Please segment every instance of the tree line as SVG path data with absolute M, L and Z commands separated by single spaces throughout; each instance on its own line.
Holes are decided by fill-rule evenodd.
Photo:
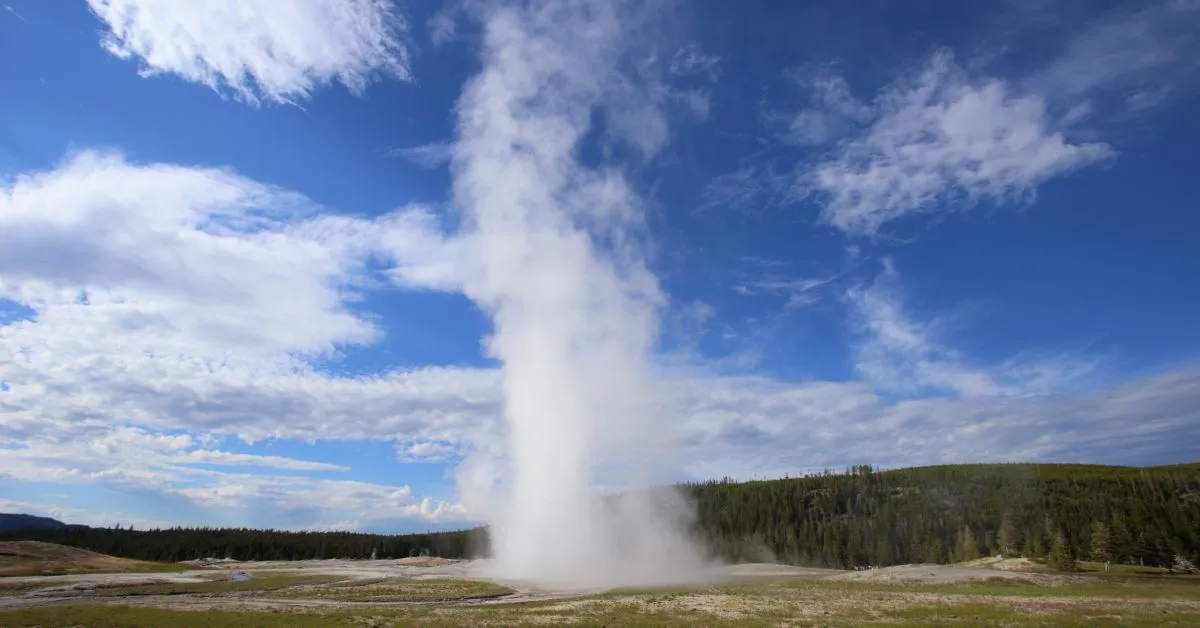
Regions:
M 392 559 L 419 556 L 466 557 L 486 551 L 485 529 L 398 535 L 384 535 L 346 532 L 290 531 L 237 528 L 178 528 L 143 530 L 128 528 L 101 528 L 82 526 L 69 526 L 61 529 L 32 529 L 8 531 L 0 534 L 0 540 L 36 540 L 78 547 L 110 555 L 148 561 L 181 561 L 198 559 L 275 560 L 298 560 L 338 558 L 361 559 L 369 558 Z
M 698 533 L 716 554 L 735 560 L 757 560 L 766 552 L 782 562 L 801 565 L 844 568 L 873 565 L 959 562 L 995 555 L 1026 556 L 1068 570 L 1080 559 L 1170 567 L 1178 558 L 1200 564 L 1200 464 L 1145 468 L 1068 465 L 1013 464 L 940 466 L 879 472 L 861 465 L 839 473 L 757 482 L 712 481 L 683 487 L 698 509 Z
M 945 465 L 878 472 L 868 466 L 795 478 L 748 482 L 725 480 L 680 485 L 679 490 L 695 504 L 697 517 L 693 532 L 716 557 L 745 561 L 775 560 L 798 565 L 844 568 L 912 563 L 949 563 L 997 555 L 1030 557 L 1067 570 L 1083 559 L 1170 567 L 1181 560 L 1200 565 L 1200 464 L 1145 468 L 1068 465 Z M 146 560 L 175 561 L 210 557 L 246 560 L 288 560 L 334 558 L 398 558 L 427 555 L 457 558 L 487 555 L 487 529 L 402 535 L 203 528 L 144 530 L 71 526 L 61 529 L 11 531 L 0 534 L 0 540 L 31 539 L 71 545 L 113 555 Z

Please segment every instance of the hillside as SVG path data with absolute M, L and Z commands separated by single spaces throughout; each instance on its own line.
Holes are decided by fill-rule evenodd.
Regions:
M 55 519 L 25 514 L 0 513 L 0 533 L 12 530 L 33 529 L 61 529 L 67 527 L 64 523 Z
M 718 556 L 743 561 L 775 560 L 798 565 L 845 568 L 856 566 L 959 562 L 1002 554 L 1044 558 L 1052 552 L 1074 559 L 1109 557 L 1113 562 L 1168 566 L 1179 556 L 1200 564 L 1200 464 L 1145 468 L 1096 466 L 1005 464 L 925 467 L 878 472 L 864 466 L 839 473 L 753 482 L 716 481 L 681 486 L 697 508 L 696 532 Z M 347 533 L 258 530 L 180 529 L 142 531 L 71 527 L 64 529 L 0 533 L 0 539 L 32 539 L 56 542 L 130 558 L 174 561 L 216 556 L 250 560 L 280 560 L 319 558 L 398 558 L 425 553 L 447 557 L 464 557 L 487 550 L 485 530 L 394 536 Z
M 843 473 L 757 482 L 709 482 L 685 487 L 697 505 L 700 528 L 717 553 L 736 559 L 755 559 L 766 550 L 782 561 L 797 564 L 838 567 L 963 561 L 1000 553 L 1045 558 L 1057 542 L 1069 556 L 1080 559 L 1101 553 L 1116 561 L 1168 566 L 1178 554 L 1194 561 L 1200 557 L 1200 464 L 1145 468 L 1074 465 L 1007 464 L 924 467 L 881 472 L 862 466 Z
M 11 576 L 26 576 L 55 575 L 72 573 L 141 571 L 162 569 L 162 565 L 106 555 L 79 548 L 37 541 L 9 541 L 0 543 L 0 577 Z

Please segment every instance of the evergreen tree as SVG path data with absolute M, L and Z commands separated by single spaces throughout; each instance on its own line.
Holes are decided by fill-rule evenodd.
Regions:
M 715 556 L 733 560 L 759 560 L 766 554 L 798 564 L 826 567 L 897 564 L 971 559 L 985 546 L 1010 555 L 1022 550 L 1029 557 L 1043 558 L 1054 540 L 1072 557 L 1093 555 L 1098 521 L 1107 525 L 1112 562 L 1171 566 L 1177 555 L 1200 564 L 1200 464 L 1145 468 L 1024 464 L 1020 465 L 959 465 L 883 471 L 861 467 L 839 474 L 830 472 L 781 480 L 738 483 L 728 480 L 688 484 L 677 488 L 695 505 L 694 533 Z M 367 558 L 374 546 L 380 559 L 399 558 L 423 553 L 455 558 L 487 554 L 489 546 L 488 529 L 396 536 L 369 535 L 346 532 L 301 532 L 211 528 L 146 530 L 69 527 L 59 530 L 23 530 L 0 533 L 0 540 L 38 540 L 64 544 L 134 559 L 176 561 L 208 557 L 246 559 Z
M 1055 535 L 1053 544 L 1047 556 L 1046 563 L 1049 567 L 1058 571 L 1078 571 L 1078 564 L 1065 535 L 1060 532 Z
M 1090 553 L 1092 560 L 1108 564 L 1112 560 L 1113 556 L 1112 538 L 1107 525 L 1103 521 L 1098 521 L 1093 523 L 1091 536 Z
M 981 557 L 976 539 L 972 531 L 969 526 L 964 526 L 959 532 L 957 540 L 955 557 L 958 562 L 963 562 L 975 560 Z
M 1044 529 L 1041 525 L 1032 525 L 1027 531 L 1023 547 L 1023 552 L 1026 557 L 1031 558 L 1042 558 L 1046 552 Z
M 999 526 L 998 535 L 999 550 L 1004 556 L 1015 555 L 1018 551 L 1020 541 L 1016 527 L 1014 524 L 1011 512 L 1005 511 Z

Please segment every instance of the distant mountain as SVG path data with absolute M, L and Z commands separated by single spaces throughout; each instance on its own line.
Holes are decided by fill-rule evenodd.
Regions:
M 42 530 L 59 530 L 67 528 L 67 524 L 52 518 L 23 514 L 0 513 L 0 532 L 5 532 L 19 530 L 37 529 Z

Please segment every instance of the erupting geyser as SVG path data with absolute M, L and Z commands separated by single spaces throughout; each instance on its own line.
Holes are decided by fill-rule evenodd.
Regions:
M 608 112 L 608 139 L 626 142 L 633 150 L 652 151 L 665 126 L 651 96 L 639 94 L 637 80 L 619 72 L 631 56 L 612 2 L 562 2 L 495 11 L 486 22 L 482 70 L 466 87 L 458 105 L 458 134 L 453 161 L 455 198 L 464 215 L 461 241 L 466 258 L 465 293 L 490 314 L 495 327 L 487 351 L 503 363 L 504 414 L 507 431 L 504 482 L 496 489 L 485 513 L 492 527 L 493 575 L 567 588 L 674 582 L 696 578 L 704 565 L 686 533 L 688 508 L 668 490 L 621 493 L 621 497 L 602 499 L 594 489 L 598 468 L 623 468 L 627 481 L 654 477 L 648 462 L 663 452 L 663 416 L 648 367 L 663 297 L 640 257 L 635 237 L 642 215 L 637 196 L 616 169 L 584 166 L 577 147 L 592 130 L 596 111 Z

